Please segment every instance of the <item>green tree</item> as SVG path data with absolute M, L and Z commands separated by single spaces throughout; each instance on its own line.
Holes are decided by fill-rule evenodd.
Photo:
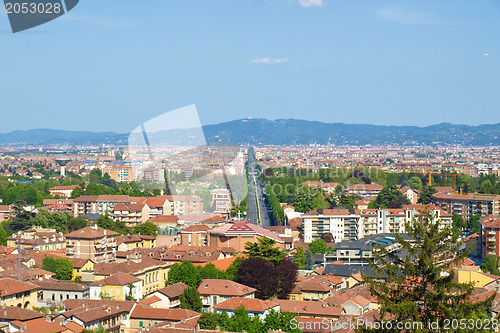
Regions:
M 481 264 L 481 269 L 486 272 L 489 273 L 496 275 L 500 275 L 499 266 L 499 261 L 500 257 L 491 254 L 487 254 L 483 260 Z
M 208 312 L 203 312 L 201 317 L 199 318 L 198 323 L 200 325 L 200 329 L 207 330 L 215 330 L 219 325 L 218 320 L 218 316 L 216 313 Z
M 465 222 L 462 217 L 458 214 L 454 212 L 452 214 L 453 229 L 455 233 L 462 231 L 465 227 Z
M 481 217 L 480 215 L 472 215 L 469 219 L 467 225 L 467 227 L 473 231 L 475 233 L 479 231 L 479 221 Z
M 168 272 L 168 276 L 167 283 L 170 284 L 174 284 L 179 282 L 183 282 L 191 287 L 198 287 L 200 282 L 198 276 L 196 268 L 191 262 L 185 261 L 181 264 L 174 264 Z
M 303 247 L 298 247 L 295 254 L 294 261 L 298 266 L 301 270 L 305 269 L 305 253 Z
M 267 237 L 260 237 L 256 243 L 247 242 L 245 246 L 245 252 L 249 257 L 260 258 L 270 261 L 275 265 L 279 263 L 288 256 L 285 252 L 274 246 L 276 243 L 276 241 Z
M 133 296 L 133 292 L 135 288 L 134 284 L 132 283 L 128 283 L 127 286 L 129 291 L 127 295 L 125 296 L 125 300 L 130 301 L 136 301 Z
M 76 188 L 72 190 L 70 197 L 70 199 L 75 199 L 81 196 L 83 191 L 81 187 L 76 187 Z
M 182 309 L 186 309 L 191 310 L 197 312 L 201 312 L 203 307 L 203 306 L 200 294 L 197 289 L 198 288 L 192 287 L 187 287 L 180 296 L 179 298 L 180 302 L 180 308 Z
M 308 250 L 306 253 L 305 258 L 305 269 L 307 270 L 311 270 L 313 269 L 314 261 L 312 253 Z
M 374 203 L 377 208 L 401 208 L 405 204 L 410 204 L 409 200 L 397 189 L 395 185 L 390 185 L 392 186 L 387 186 L 382 189 L 377 196 Z
M 480 187 L 479 190 L 480 193 L 484 193 L 489 194 L 494 192 L 494 188 L 490 180 L 488 179 L 487 179 L 482 182 Z
M 237 257 L 230 266 L 226 269 L 225 274 L 226 274 L 226 278 L 230 280 L 235 280 L 238 274 L 238 270 L 240 265 L 243 260 L 245 260 L 244 258 L 240 256 L 241 257 Z
M 431 186 L 427 185 L 428 186 L 425 186 L 419 196 L 418 202 L 424 204 L 429 204 L 431 200 L 432 195 L 438 192 L 437 191 L 437 190 Z
M 86 218 L 82 216 L 77 216 L 79 217 L 71 217 L 68 219 L 68 223 L 67 228 L 69 233 L 70 232 L 81 229 L 87 226 L 88 224 L 88 222 Z
M 309 251 L 314 254 L 319 254 L 326 253 L 327 251 L 327 247 L 326 243 L 323 239 L 319 238 L 321 239 L 316 239 L 309 244 Z
M 74 268 L 73 264 L 69 259 L 65 258 L 55 258 L 47 256 L 42 261 L 43 265 L 42 269 L 52 272 L 56 274 L 54 278 L 61 280 L 71 280 Z
M 454 320 L 482 318 L 486 317 L 495 295 L 483 301 L 475 303 L 470 303 L 469 299 L 474 288 L 473 284 L 456 282 L 454 268 L 468 255 L 467 251 L 458 253 L 462 244 L 459 240 L 458 235 L 453 234 L 450 226 L 443 227 L 440 220 L 428 211 L 423 211 L 409 223 L 405 223 L 407 238 L 396 234 L 396 242 L 401 248 L 400 253 L 392 253 L 382 246 L 374 255 L 374 261 L 370 263 L 374 277 L 370 278 L 366 274 L 362 273 L 365 282 L 369 285 L 372 295 L 377 298 L 380 306 L 381 320 L 392 322 L 392 329 L 376 330 L 368 327 L 360 328 L 358 332 L 400 332 L 395 323 L 421 323 L 423 329 L 411 329 L 406 332 L 431 332 L 431 323 L 438 321 L 442 324 L 444 319 Z M 378 279 L 382 274 L 386 277 L 385 281 Z M 402 252 L 404 256 L 397 256 Z
M 134 234 L 147 235 L 156 237 L 157 235 L 157 231 L 158 229 L 156 225 L 150 222 L 148 222 L 140 224 L 133 228 L 133 232 Z
M 408 186 L 412 188 L 413 189 L 420 190 L 424 189 L 423 188 L 422 180 L 419 177 L 415 176 L 412 176 L 408 181 Z
M 7 237 L 8 237 L 7 233 L 4 228 L 2 224 L 0 224 L 0 245 L 5 246 L 7 245 Z

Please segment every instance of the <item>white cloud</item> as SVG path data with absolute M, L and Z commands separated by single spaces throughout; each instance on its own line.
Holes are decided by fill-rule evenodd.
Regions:
M 323 0 L 299 0 L 299 6 L 304 7 L 322 7 L 324 4 Z
M 383 19 L 393 22 L 410 25 L 431 25 L 442 24 L 442 22 L 438 22 L 435 18 L 434 13 L 424 12 L 420 12 L 412 11 L 396 7 L 390 6 L 392 7 L 387 7 L 377 10 L 377 16 Z
M 271 58 L 266 57 L 262 58 L 256 58 L 250 61 L 251 64 L 266 64 L 270 65 L 275 64 L 283 64 L 288 63 L 290 62 L 288 58 Z

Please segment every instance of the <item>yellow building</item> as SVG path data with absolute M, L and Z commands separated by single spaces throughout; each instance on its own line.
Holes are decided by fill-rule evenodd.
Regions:
M 142 298 L 142 280 L 131 275 L 123 273 L 118 273 L 108 277 L 94 282 L 90 284 L 90 299 L 102 299 L 125 300 L 133 300 L 128 298 L 131 296 L 133 299 L 138 300 Z
M 459 269 L 457 273 L 458 277 L 458 283 L 465 283 L 472 282 L 476 288 L 484 288 L 488 284 L 492 282 L 500 279 L 500 276 L 493 275 L 491 274 L 485 273 L 479 270 L 467 269 Z
M 37 285 L 8 278 L 0 279 L 0 306 L 15 306 L 30 309 L 37 306 L 37 291 L 39 288 Z
M 69 260 L 73 263 L 74 269 L 72 275 L 72 280 L 89 281 L 94 279 L 90 277 L 91 276 L 94 269 L 94 263 L 93 261 L 89 259 L 73 258 L 69 258 Z M 90 276 L 88 277 L 86 275 Z
M 152 236 L 146 235 L 128 235 L 126 236 L 118 236 L 117 239 L 118 251 L 130 251 L 139 248 L 154 248 L 156 243 L 156 238 Z
M 31 229 L 20 231 L 7 238 L 7 247 L 16 247 L 18 246 L 22 249 L 33 249 L 41 251 L 46 251 L 62 249 L 66 248 L 66 240 L 62 233 L 57 232 L 56 229 L 33 227 Z
M 148 258 L 138 259 L 138 262 L 132 260 L 124 262 L 115 263 L 108 267 L 99 270 L 94 273 L 95 281 L 99 281 L 119 272 L 126 273 L 135 277 L 142 281 L 142 297 L 150 294 L 161 288 L 165 287 L 165 283 L 168 278 L 168 271 L 172 263 L 168 262 L 162 263 Z

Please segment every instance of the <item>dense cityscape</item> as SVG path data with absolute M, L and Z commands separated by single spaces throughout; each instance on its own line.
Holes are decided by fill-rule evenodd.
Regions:
M 259 332 L 351 332 L 378 323 L 384 303 L 374 281 L 390 280 L 391 274 L 376 267 L 382 259 L 388 268 L 411 251 L 403 244 L 415 235 L 417 223 L 435 224 L 437 233 L 446 231 L 456 241 L 457 253 L 445 259 L 448 274 L 452 272 L 456 283 L 471 286 L 462 301 L 475 305 L 475 314 L 492 322 L 498 313 L 496 293 L 500 282 L 498 263 L 500 252 L 500 165 L 497 147 L 326 146 L 314 144 L 305 146 L 209 146 L 197 149 L 156 147 L 150 159 L 138 147 L 110 146 L 21 146 L 3 146 L 0 159 L 1 277 L 3 331 L 48 332 L 187 332 L 208 330 Z M 353 321 L 364 325 L 348 326 Z

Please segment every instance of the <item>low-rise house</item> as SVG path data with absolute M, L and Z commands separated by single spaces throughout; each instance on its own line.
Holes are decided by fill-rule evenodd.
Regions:
M 335 320 L 339 318 L 342 313 L 342 308 L 335 306 L 325 306 L 323 302 L 315 301 L 304 301 L 282 300 L 279 299 L 275 301 L 280 306 L 281 311 L 286 311 L 295 314 L 296 316 L 307 317 L 321 318 Z
M 138 304 L 133 310 L 130 316 L 130 332 L 138 332 L 141 330 L 146 329 L 161 322 L 178 323 L 184 322 L 190 320 L 196 320 L 201 317 L 201 314 L 197 312 L 185 309 L 170 309 L 154 308 L 147 306 Z
M 90 299 L 100 299 L 107 298 L 117 300 L 138 300 L 142 298 L 142 280 L 129 274 L 119 272 L 106 278 L 94 282 L 90 284 Z
M 128 251 L 133 250 L 137 248 L 155 248 L 155 237 L 147 235 L 127 235 L 125 236 L 117 236 L 118 251 Z
M 26 309 L 30 309 L 37 306 L 37 292 L 39 288 L 38 286 L 34 284 L 16 280 L 9 278 L 2 278 L 0 281 L 0 306 L 14 306 L 21 307 Z
M 294 287 L 287 298 L 291 300 L 306 301 L 321 301 L 328 297 L 333 291 L 341 289 L 345 285 L 344 281 L 336 277 L 330 275 L 322 276 L 312 275 L 303 280 L 296 282 Z
M 204 279 L 198 288 L 202 301 L 204 310 L 212 312 L 216 305 L 229 299 L 234 297 L 247 298 L 254 298 L 256 289 L 238 283 L 230 280 Z
M 265 320 L 266 317 L 271 310 L 278 311 L 280 310 L 280 306 L 277 302 L 269 300 L 262 300 L 253 298 L 237 297 L 232 297 L 218 304 L 213 307 L 217 312 L 227 312 L 229 316 L 233 315 L 235 310 L 240 307 L 244 307 L 248 312 L 249 316 L 258 316 L 261 320 Z
M 146 296 L 161 288 L 163 288 L 168 278 L 168 272 L 171 262 L 158 260 L 151 258 L 148 256 L 143 256 L 133 261 L 129 261 L 118 263 L 104 263 L 95 265 L 95 269 L 94 276 L 96 281 L 98 281 L 111 276 L 119 272 L 128 274 L 134 276 L 142 281 L 142 296 Z
M 68 198 L 70 197 L 73 190 L 81 186 L 75 185 L 71 185 L 69 186 L 57 186 L 50 188 L 49 189 L 50 194 L 54 196 L 58 195 L 61 197 Z
M 44 317 L 43 313 L 38 312 L 14 306 L 6 306 L 1 309 L 0 314 L 0 332 L 12 332 L 16 330 L 15 325 L 11 325 L 11 323 L 23 323 L 35 319 Z
M 57 306 L 61 305 L 63 301 L 70 299 L 85 299 L 89 298 L 89 287 L 81 284 L 76 283 L 62 282 L 55 280 L 51 281 L 39 281 L 35 283 L 39 286 L 38 297 L 38 306 L 50 307 L 51 306 Z
M 88 282 L 93 280 L 94 267 L 94 263 L 91 259 L 72 258 L 68 258 L 73 264 L 74 268 L 72 276 L 72 280 L 77 281 Z
M 180 302 L 179 298 L 187 287 L 189 286 L 182 282 L 179 282 L 172 285 L 169 285 L 156 291 L 148 297 L 152 301 L 154 296 L 155 299 L 154 302 L 150 302 L 149 305 L 153 307 L 164 308 L 175 308 L 180 306 Z
M 62 233 L 56 231 L 56 229 L 35 227 L 27 230 L 20 231 L 7 238 L 7 247 L 19 247 L 22 249 L 31 249 L 39 251 L 46 251 L 62 249 L 66 248 L 66 240 Z
M 341 305 L 343 309 L 343 314 L 350 315 L 362 315 L 368 311 L 369 311 L 369 307 L 371 302 L 367 299 L 360 295 L 358 295 L 353 298 L 345 302 Z
M 64 302 L 65 311 L 58 315 L 55 319 L 55 321 L 66 326 L 71 323 L 75 323 L 87 330 L 93 330 L 102 327 L 108 332 L 121 332 L 122 328 L 130 327 L 130 314 L 136 305 L 135 301 L 100 300 L 79 300 L 71 299 Z
M 487 285 L 500 280 L 500 276 L 495 275 L 486 273 L 481 271 L 480 269 L 475 266 L 471 266 L 471 268 L 467 269 L 458 269 L 456 273 L 456 277 L 459 283 L 473 283 L 476 288 L 483 288 Z

